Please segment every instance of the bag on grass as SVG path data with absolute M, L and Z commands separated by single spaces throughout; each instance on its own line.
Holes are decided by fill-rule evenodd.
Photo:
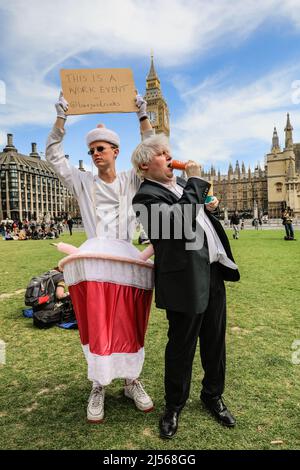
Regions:
M 70 296 L 68 296 L 61 300 L 63 304 L 61 314 L 61 318 L 60 322 L 63 323 L 72 323 L 76 322 L 77 324 L 73 307 Z
M 61 299 L 57 299 L 55 294 L 58 283 L 63 280 L 63 274 L 55 270 L 52 270 L 39 276 L 32 278 L 27 288 L 25 295 L 25 305 L 31 305 L 33 310 L 33 325 L 39 328 L 48 328 L 57 324 L 72 322 L 76 321 L 74 312 L 70 297 L 68 296 Z
M 39 328 L 48 328 L 53 326 L 60 322 L 61 318 L 61 311 L 59 311 L 59 309 L 54 310 L 52 307 L 51 309 L 47 308 L 36 310 L 33 308 L 33 325 Z
M 51 304 L 38 307 L 33 307 L 33 324 L 40 328 L 47 328 L 56 325 L 75 323 L 76 324 L 75 329 L 77 324 L 73 308 L 70 297 L 68 296 L 64 298 L 59 300 L 57 300 Z
M 32 307 L 33 313 L 33 324 L 40 328 L 45 328 L 53 326 L 60 321 L 63 308 L 62 302 L 57 302 L 56 300 L 55 293 L 57 284 L 63 279 L 63 274 L 55 270 L 51 270 L 41 275 L 32 278 L 27 287 L 25 294 L 25 304 Z
M 27 309 L 23 309 L 22 312 L 23 310 L 23 316 L 27 318 L 32 318 L 33 316 L 33 309 L 31 308 Z
M 66 322 L 57 324 L 58 327 L 65 329 L 78 329 L 78 325 L 76 320 L 71 322 Z
M 55 270 L 51 270 L 41 275 L 32 278 L 29 283 L 26 290 L 25 295 L 25 305 L 35 308 L 45 304 L 49 305 L 55 303 L 55 296 L 56 284 L 61 280 L 63 280 L 63 274 Z

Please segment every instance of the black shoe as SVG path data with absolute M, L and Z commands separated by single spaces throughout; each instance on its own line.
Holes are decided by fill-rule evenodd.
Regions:
M 177 430 L 178 426 L 179 412 L 173 410 L 165 409 L 164 413 L 161 417 L 159 422 L 160 436 L 161 438 L 166 439 L 171 439 L 175 434 Z
M 228 427 L 234 427 L 236 422 L 233 416 L 227 408 L 222 398 L 223 397 L 217 397 L 211 398 L 201 394 L 201 399 L 205 406 L 214 416 L 220 423 Z

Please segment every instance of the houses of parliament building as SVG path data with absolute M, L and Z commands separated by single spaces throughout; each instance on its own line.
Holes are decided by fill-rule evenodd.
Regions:
M 293 143 L 293 129 L 288 113 L 285 130 L 285 146 L 281 149 L 276 128 L 274 128 L 270 151 L 265 157 L 264 168 L 256 167 L 253 171 L 237 161 L 234 168 L 230 163 L 227 174 L 223 175 L 212 166 L 208 171 L 203 172 L 203 178 L 207 179 L 212 182 L 214 195 L 220 200 L 219 209 L 221 217 L 227 217 L 236 210 L 241 214 L 245 213 L 256 217 L 268 213 L 269 218 L 279 218 L 283 208 L 290 207 L 296 217 L 300 218 L 300 143 Z M 13 144 L 13 134 L 8 134 L 7 143 L 0 155 L 0 220 L 7 218 L 15 220 L 34 219 L 41 220 L 45 217 L 60 219 L 69 215 L 73 217 L 80 217 L 78 205 L 75 199 L 63 185 L 48 164 L 37 151 L 36 144 L 32 142 L 32 151 L 27 155 L 20 154 Z M 159 79 L 154 66 L 153 56 L 151 58 L 151 65 L 146 81 L 146 90 L 145 97 L 150 121 L 156 132 L 170 135 L 169 113 L 168 106 L 163 96 Z M 79 170 L 84 171 L 83 162 L 79 160 Z

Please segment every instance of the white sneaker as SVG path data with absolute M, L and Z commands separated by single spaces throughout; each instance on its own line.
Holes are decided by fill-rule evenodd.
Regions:
M 95 423 L 99 423 L 103 421 L 104 415 L 104 405 L 105 391 L 104 387 L 98 386 L 94 387 L 93 387 L 89 398 L 87 410 L 87 418 L 88 422 Z
M 153 403 L 150 397 L 146 392 L 143 387 L 142 383 L 138 380 L 136 380 L 138 379 L 134 380 L 129 384 L 124 386 L 124 392 L 125 396 L 132 399 L 139 410 L 146 412 L 150 412 L 154 407 Z

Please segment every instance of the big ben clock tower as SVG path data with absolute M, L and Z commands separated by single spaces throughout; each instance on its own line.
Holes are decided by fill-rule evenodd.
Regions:
M 153 59 L 153 55 L 151 55 L 151 64 L 149 73 L 146 80 L 146 91 L 145 98 L 147 102 L 147 109 L 149 118 L 152 126 L 155 130 L 156 134 L 163 133 L 168 136 L 170 135 L 169 118 L 169 113 L 167 104 L 162 95 L 160 81 L 155 71 Z

